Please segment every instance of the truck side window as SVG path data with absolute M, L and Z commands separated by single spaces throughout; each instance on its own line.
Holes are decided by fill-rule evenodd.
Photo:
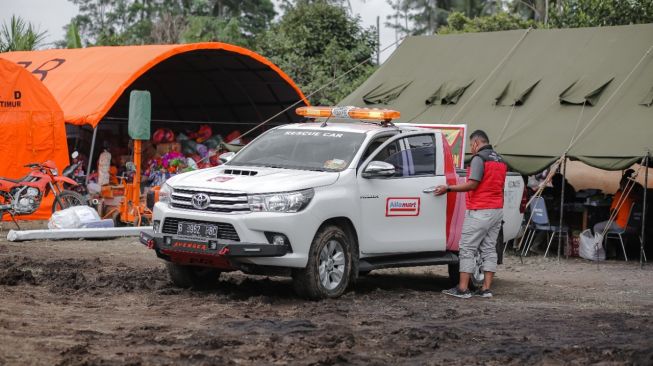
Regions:
M 402 139 L 389 145 L 377 154 L 373 160 L 382 161 L 392 164 L 395 168 L 395 177 L 405 177 L 431 175 L 435 175 L 435 144 L 432 135 L 419 135 Z
M 412 157 L 412 161 L 414 168 L 413 175 L 417 176 L 422 175 L 435 175 L 435 164 L 436 160 L 435 153 L 435 143 L 432 135 L 420 135 L 409 137 L 405 139 L 407 147 Z
M 364 153 L 359 161 L 359 166 L 380 146 L 392 136 L 383 136 L 375 139 L 370 142 L 367 147 Z

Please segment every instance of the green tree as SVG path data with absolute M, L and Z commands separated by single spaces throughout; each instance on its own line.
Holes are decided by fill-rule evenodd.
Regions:
M 79 6 L 79 15 L 72 20 L 77 26 L 81 35 L 90 45 L 110 45 L 214 41 L 237 42 L 248 46 L 256 36 L 266 31 L 276 14 L 271 0 L 102 0 L 69 0 Z M 237 26 L 238 37 L 234 33 L 234 26 Z
M 363 29 L 360 24 L 360 19 L 351 17 L 344 7 L 331 4 L 327 1 L 299 1 L 295 4 L 286 4 L 285 13 L 278 23 L 273 25 L 259 42 L 259 52 L 268 57 L 293 78 L 300 88 L 307 93 L 314 92 L 364 61 L 370 60 L 375 50 L 376 42 L 375 31 L 371 29 Z M 375 66 L 370 63 L 364 63 L 339 80 L 311 97 L 311 103 L 318 105 L 333 105 L 349 94 L 373 72 Z
M 556 4 L 556 9 L 551 14 L 551 26 L 559 28 L 591 27 L 596 26 L 607 26 L 648 23 L 653 22 L 653 0 L 559 0 Z
M 81 37 L 93 45 L 113 45 L 149 43 L 150 39 L 149 35 L 151 31 L 153 19 L 156 17 L 157 3 L 153 0 L 69 0 L 78 6 L 79 14 L 70 21 L 75 23 Z
M 439 34 L 461 33 L 478 32 L 489 32 L 506 30 L 523 29 L 531 27 L 537 28 L 538 24 L 532 20 L 526 20 L 519 16 L 502 12 L 490 16 L 478 17 L 471 19 L 459 12 L 452 12 L 448 18 L 448 25 L 439 29 Z
M 409 35 L 424 35 L 435 34 L 440 27 L 447 25 L 448 16 L 453 12 L 460 12 L 468 17 L 473 18 L 480 16 L 493 14 L 501 9 L 502 5 L 502 1 L 487 0 L 386 0 L 391 6 L 395 13 L 387 16 L 386 26 L 394 29 L 400 36 Z
M 247 47 L 251 45 L 251 39 L 243 34 L 238 18 L 232 18 L 229 20 L 208 16 L 194 16 L 189 18 L 188 22 L 181 35 L 181 43 L 218 41 Z
M 30 23 L 19 17 L 12 15 L 9 21 L 2 24 L 0 31 L 0 52 L 18 51 L 29 50 L 33 50 L 43 45 L 47 32 L 38 30 Z
M 73 20 L 68 26 L 66 34 L 66 42 L 64 46 L 67 48 L 81 48 L 83 47 L 80 36 L 79 31 L 75 22 Z

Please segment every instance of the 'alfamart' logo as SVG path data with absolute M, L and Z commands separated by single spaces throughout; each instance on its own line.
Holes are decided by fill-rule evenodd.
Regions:
M 386 216 L 418 216 L 420 211 L 420 197 L 411 197 L 395 198 L 391 197 L 387 199 L 386 208 Z

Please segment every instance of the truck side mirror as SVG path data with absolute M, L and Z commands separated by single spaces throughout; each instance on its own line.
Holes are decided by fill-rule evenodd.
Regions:
M 372 161 L 367 165 L 362 174 L 362 178 L 372 178 L 391 177 L 395 175 L 395 169 L 393 165 L 382 161 Z
M 224 153 L 221 155 L 219 157 L 220 162 L 224 164 L 231 160 L 235 155 L 235 153 L 233 152 L 226 152 L 228 153 Z

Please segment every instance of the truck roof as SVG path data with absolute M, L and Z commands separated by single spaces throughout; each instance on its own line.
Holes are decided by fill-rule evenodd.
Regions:
M 315 122 L 297 123 L 280 126 L 279 129 L 297 129 L 316 130 L 361 133 L 367 133 L 385 130 L 393 130 L 397 128 L 404 130 L 422 130 L 418 127 L 398 125 L 394 127 L 384 127 L 377 123 L 361 122 L 361 121 L 342 119 L 328 119 L 326 127 L 321 127 L 324 120 L 316 120 Z

